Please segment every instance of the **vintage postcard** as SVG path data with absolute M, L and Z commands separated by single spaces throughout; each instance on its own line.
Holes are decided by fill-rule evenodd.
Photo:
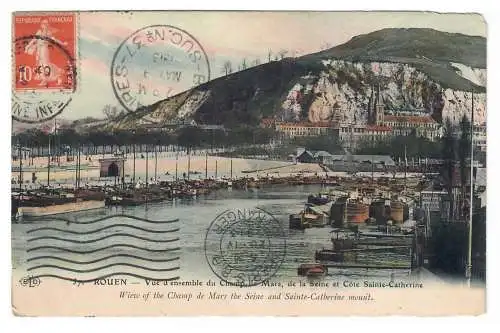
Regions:
M 486 312 L 486 23 L 480 15 L 420 12 L 264 12 L 170 11 L 43 12 L 15 12 L 12 16 L 12 135 L 11 139 L 12 311 L 19 316 L 153 316 L 220 315 L 338 316 L 351 315 L 476 315 Z

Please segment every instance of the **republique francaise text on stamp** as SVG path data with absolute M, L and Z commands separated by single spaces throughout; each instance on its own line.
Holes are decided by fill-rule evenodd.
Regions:
M 76 14 L 71 13 L 55 14 L 19 15 L 14 18 L 13 63 L 13 98 L 12 115 L 15 120 L 26 123 L 40 123 L 52 119 L 64 110 L 71 100 L 76 88 L 76 69 L 75 60 L 77 43 L 76 42 Z

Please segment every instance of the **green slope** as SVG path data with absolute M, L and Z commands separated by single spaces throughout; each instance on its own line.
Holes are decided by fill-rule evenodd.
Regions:
M 455 33 L 450 33 L 429 29 L 403 29 L 389 28 L 354 37 L 344 44 L 313 54 L 305 56 L 300 60 L 307 62 L 313 62 L 323 59 L 335 58 L 355 62 L 393 62 L 410 64 L 424 72 L 431 78 L 446 88 L 469 91 L 473 89 L 482 92 L 486 89 L 476 85 L 457 74 L 450 63 L 454 62 L 461 63 L 476 68 L 486 68 L 486 39 L 479 36 L 471 36 Z

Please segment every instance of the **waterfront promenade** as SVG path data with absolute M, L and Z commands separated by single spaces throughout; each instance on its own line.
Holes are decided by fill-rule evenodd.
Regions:
M 206 155 L 202 152 L 188 155 L 184 152 L 161 152 L 155 157 L 154 153 L 149 153 L 147 160 L 145 152 L 136 154 L 135 163 L 135 181 L 146 182 L 146 169 L 149 182 L 158 181 L 168 181 L 187 178 L 191 180 L 208 178 L 227 179 L 235 179 L 243 177 L 284 177 L 296 174 L 309 175 L 324 174 L 324 170 L 317 164 L 305 163 L 294 163 L 283 161 L 277 161 L 240 158 L 234 158 Z M 115 183 L 113 177 L 100 177 L 99 159 L 113 157 L 113 154 L 81 156 L 80 165 L 80 184 L 99 185 L 104 183 L 111 184 Z M 22 169 L 23 187 L 34 188 L 47 184 L 48 169 L 47 169 L 48 157 L 36 157 L 33 161 L 24 159 Z M 66 162 L 66 157 L 60 157 L 60 163 L 52 161 L 50 171 L 50 186 L 71 186 L 75 184 L 76 178 L 76 160 Z M 124 174 L 125 182 L 132 182 L 134 175 L 134 157 L 129 153 L 126 157 Z M 13 185 L 17 183 L 20 175 L 19 168 L 19 161 L 13 161 L 11 178 Z M 33 173 L 37 179 L 32 183 Z M 188 167 L 191 172 L 188 177 Z

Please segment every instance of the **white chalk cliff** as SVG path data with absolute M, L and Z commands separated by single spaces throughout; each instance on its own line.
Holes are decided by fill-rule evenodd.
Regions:
M 285 120 L 292 121 L 297 120 L 297 115 L 303 113 L 303 108 L 307 108 L 308 121 L 317 122 L 332 119 L 336 110 L 340 110 L 343 120 L 347 122 L 365 123 L 368 119 L 369 106 L 378 90 L 384 104 L 386 112 L 406 110 L 423 112 L 433 115 L 438 119 L 450 119 L 457 124 L 463 114 L 470 116 L 472 107 L 472 93 L 442 87 L 417 69 L 409 65 L 398 63 L 355 63 L 339 60 L 323 61 L 324 69 L 317 75 L 302 77 L 312 89 L 304 89 L 304 85 L 296 84 L 289 93 L 286 100 L 282 103 L 281 117 Z M 453 64 L 464 78 L 482 86 L 486 85 L 486 70 L 455 64 Z M 475 109 L 475 122 L 481 123 L 486 121 L 486 93 L 476 93 L 474 97 Z M 312 94 L 312 100 L 308 106 L 301 103 L 308 94 Z

